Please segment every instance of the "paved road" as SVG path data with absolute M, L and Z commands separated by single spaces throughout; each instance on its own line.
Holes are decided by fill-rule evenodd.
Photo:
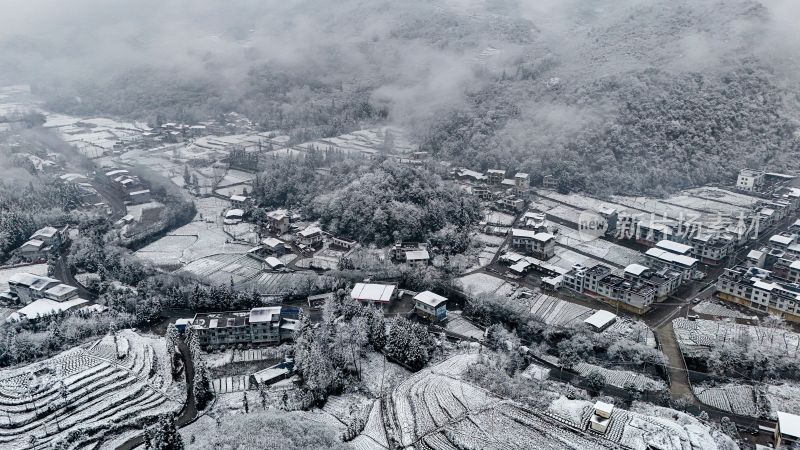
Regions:
M 194 367 L 188 347 L 183 340 L 179 340 L 178 346 L 180 350 L 185 369 L 184 371 L 186 379 L 187 400 L 176 420 L 176 426 L 180 428 L 193 422 L 198 413 L 195 403 L 193 393 Z M 131 450 L 144 444 L 144 433 L 134 437 L 117 447 L 117 450 Z

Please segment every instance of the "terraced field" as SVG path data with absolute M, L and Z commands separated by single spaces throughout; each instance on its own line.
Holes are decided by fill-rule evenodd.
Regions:
M 185 391 L 172 382 L 164 343 L 161 339 L 144 337 L 125 329 L 118 333 L 116 346 L 112 338 L 107 337 L 84 347 L 77 347 L 46 360 L 18 368 L 0 371 L 0 414 L 6 418 L 0 423 L 0 448 L 27 448 L 33 435 L 39 445 L 67 441 L 67 436 L 76 431 L 82 431 L 67 448 L 81 448 L 109 437 L 108 429 L 132 424 L 143 418 L 179 410 L 184 400 Z

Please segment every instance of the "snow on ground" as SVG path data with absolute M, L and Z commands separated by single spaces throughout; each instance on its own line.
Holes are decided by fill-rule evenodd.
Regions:
M 511 226 L 515 220 L 515 216 L 505 213 L 494 211 L 488 211 L 485 215 L 484 220 L 489 224 L 500 226 Z
M 696 384 L 691 386 L 697 398 L 704 404 L 740 415 L 755 417 L 759 415 L 756 397 L 756 391 L 751 385 L 730 383 L 716 385 Z
M 499 295 L 510 295 L 515 289 L 512 285 L 500 278 L 483 273 L 474 273 L 456 279 L 461 283 L 463 293 L 474 296 L 489 293 L 495 293 Z
M 20 273 L 30 273 L 35 275 L 46 276 L 47 274 L 47 264 L 33 264 L 31 265 L 26 265 L 12 268 L 0 269 L 0 292 L 9 290 L 8 281 L 13 275 Z
M 586 267 L 590 267 L 599 264 L 603 263 L 599 260 L 578 253 L 559 245 L 556 245 L 555 250 L 555 255 L 546 262 L 552 264 L 566 270 L 570 270 L 575 264 L 580 264 Z
M 479 340 L 482 340 L 485 332 L 480 328 L 467 320 L 463 317 L 460 311 L 448 311 L 448 319 L 444 326 L 447 331 Z
M 596 258 L 612 265 L 623 267 L 643 260 L 643 255 L 639 252 L 605 240 L 599 239 L 592 240 L 587 242 L 582 239 L 578 231 L 567 227 L 561 227 L 556 237 L 556 242 L 561 245 L 570 247 L 592 255 Z
M 545 324 L 555 326 L 562 326 L 581 325 L 585 319 L 595 312 L 592 309 L 581 305 L 573 304 L 545 294 L 539 293 L 531 297 L 519 299 L 522 304 L 523 301 L 525 305 L 530 307 L 531 318 Z
M 524 377 L 541 381 L 548 379 L 550 373 L 550 369 L 540 365 L 532 363 L 522 372 L 521 376 Z
M 580 363 L 573 369 L 583 377 L 585 377 L 593 372 L 597 372 L 603 375 L 607 384 L 620 388 L 624 388 L 630 384 L 637 387 L 641 391 L 658 391 L 666 388 L 665 383 L 661 380 L 654 379 L 639 373 L 631 371 L 607 369 L 596 365 L 585 363 Z
M 634 450 L 646 450 L 652 448 L 663 450 L 682 450 L 701 449 L 706 450 L 729 449 L 738 449 L 735 443 L 728 437 L 691 416 L 668 408 L 661 408 L 637 402 L 631 410 L 625 410 L 618 407 L 614 408 L 608 428 L 603 437 L 608 442 L 623 445 Z M 552 402 L 547 410 L 547 414 L 573 427 L 583 430 L 589 430 L 594 405 L 592 402 L 583 400 L 568 400 L 564 396 Z
M 205 257 L 220 254 L 244 254 L 253 246 L 228 242 L 232 238 L 223 232 L 221 228 L 214 224 L 195 221 L 172 231 L 166 236 L 144 247 L 136 252 L 136 256 L 161 264 L 187 264 Z
M 411 372 L 400 366 L 385 359 L 382 353 L 374 352 L 368 352 L 366 356 L 361 360 L 361 369 L 362 379 L 365 385 L 373 395 L 380 396 L 382 387 L 384 391 L 389 391 L 411 375 Z
M 714 200 L 718 202 L 726 203 L 746 208 L 750 208 L 760 202 L 762 199 L 754 196 L 750 196 L 742 193 L 737 193 L 714 187 L 700 187 L 698 188 L 690 189 L 683 192 L 686 194 L 697 198 Z
M 797 382 L 785 381 L 780 384 L 776 382 L 766 385 L 766 396 L 770 407 L 769 416 L 771 419 L 776 420 L 778 411 L 788 412 L 793 414 L 800 415 L 800 386 Z
M 20 448 L 26 446 L 31 435 L 36 435 L 40 445 L 64 440 L 67 434 L 79 430 L 85 432 L 78 439 L 100 438 L 112 422 L 133 423 L 143 418 L 171 411 L 177 411 L 185 400 L 185 384 L 172 382 L 164 343 L 161 338 L 142 336 L 127 329 L 117 333 L 118 345 L 129 348 L 122 359 L 117 358 L 117 350 L 112 339 L 108 337 L 83 347 L 77 347 L 45 360 L 27 365 L 0 371 L 0 413 L 12 424 L 0 437 L 0 446 L 7 448 Z M 61 395 L 60 386 L 63 381 L 67 391 L 66 401 Z M 114 436 L 103 436 L 108 440 Z
M 234 169 L 229 169 L 222 180 L 219 184 L 220 187 L 224 187 L 237 184 L 251 183 L 256 178 L 256 174 L 242 171 Z M 240 192 L 243 186 L 239 186 Z
M 702 314 L 719 317 L 738 318 L 747 318 L 750 317 L 721 303 L 709 300 L 705 300 L 694 306 L 693 305 L 692 310 L 697 313 Z
M 730 344 L 748 345 L 754 350 L 777 357 L 796 357 L 800 348 L 800 335 L 794 332 L 761 326 L 754 326 L 738 324 L 730 322 L 705 320 L 700 319 L 690 320 L 681 317 L 673 320 L 673 328 L 682 352 L 688 355 L 702 354 L 715 347 Z

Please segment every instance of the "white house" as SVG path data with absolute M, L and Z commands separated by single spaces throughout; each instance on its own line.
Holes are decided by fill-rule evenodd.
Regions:
M 426 319 L 436 322 L 446 319 L 447 315 L 447 310 L 446 306 L 447 298 L 434 293 L 430 291 L 424 291 L 414 296 L 416 314 Z
M 390 303 L 396 296 L 396 285 L 392 284 L 364 283 L 356 283 L 350 294 L 352 299 L 364 304 L 380 307 L 382 308 Z

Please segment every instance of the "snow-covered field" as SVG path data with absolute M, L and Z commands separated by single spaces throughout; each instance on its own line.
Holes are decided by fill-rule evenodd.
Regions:
M 603 375 L 607 384 L 620 388 L 624 388 L 629 384 L 634 386 L 641 391 L 658 391 L 666 388 L 665 383 L 661 380 L 654 379 L 633 371 L 617 370 L 607 369 L 599 366 L 586 363 L 579 363 L 574 370 L 584 377 L 593 372 L 597 372 Z
M 595 311 L 584 306 L 571 303 L 543 294 L 537 294 L 536 296 L 519 300 L 530 306 L 531 318 L 545 324 L 560 327 L 580 324 Z
M 575 264 L 580 264 L 584 266 L 589 267 L 602 263 L 599 259 L 595 259 L 578 253 L 559 245 L 556 245 L 555 250 L 555 255 L 546 262 L 567 270 L 571 269 Z
M 714 386 L 706 385 L 693 385 L 692 387 L 695 394 L 702 403 L 727 411 L 740 415 L 756 417 L 759 412 L 757 407 L 756 390 L 751 385 L 729 383 Z
M 504 280 L 494 276 L 482 273 L 474 273 L 469 275 L 464 276 L 457 279 L 461 284 L 463 292 L 469 295 L 476 295 L 490 293 L 495 293 L 499 295 L 510 295 L 516 289 Z
M 661 408 L 637 402 L 631 410 L 625 410 L 618 407 L 613 410 L 608 428 L 602 436 L 606 441 L 606 448 L 612 448 L 611 444 L 624 445 L 627 449 L 644 450 L 656 448 L 662 450 L 687 450 L 700 449 L 707 450 L 738 449 L 737 445 L 728 437 L 717 430 L 709 427 L 690 415 L 666 408 Z M 547 414 L 570 426 L 583 430 L 589 429 L 589 422 L 593 412 L 594 403 L 583 400 L 570 400 L 561 396 L 548 407 Z
M 444 326 L 446 330 L 460 335 L 470 337 L 479 340 L 483 340 L 484 331 L 480 328 L 462 317 L 460 311 L 448 311 L 448 318 L 446 323 Z
M 133 423 L 142 418 L 180 409 L 186 394 L 184 384 L 172 382 L 165 344 L 162 338 L 139 335 L 129 330 L 121 330 L 117 336 L 119 352 L 110 336 L 83 347 L 77 347 L 43 361 L 20 367 L 0 371 L 0 412 L 12 425 L 0 433 L 0 446 L 7 448 L 25 448 L 29 443 L 30 436 L 36 435 L 39 446 L 64 440 L 67 434 L 81 430 L 85 433 L 79 438 L 85 443 L 113 437 L 102 435 L 113 424 Z
M 696 319 L 692 321 L 685 318 L 678 318 L 673 320 L 673 328 L 681 350 L 686 355 L 702 354 L 709 349 L 727 344 L 746 346 L 767 355 L 773 355 L 777 357 L 797 357 L 800 347 L 800 335 L 794 332 L 766 327 L 745 325 L 728 322 Z
M 719 317 L 738 318 L 748 318 L 748 316 L 730 308 L 721 303 L 705 300 L 694 306 L 693 305 L 692 310 L 697 313 L 702 314 Z
M 209 256 L 220 254 L 244 254 L 253 246 L 228 242 L 231 238 L 226 234 L 215 224 L 196 221 L 172 231 L 166 236 L 152 243 L 137 251 L 135 255 L 158 264 L 187 264 Z

